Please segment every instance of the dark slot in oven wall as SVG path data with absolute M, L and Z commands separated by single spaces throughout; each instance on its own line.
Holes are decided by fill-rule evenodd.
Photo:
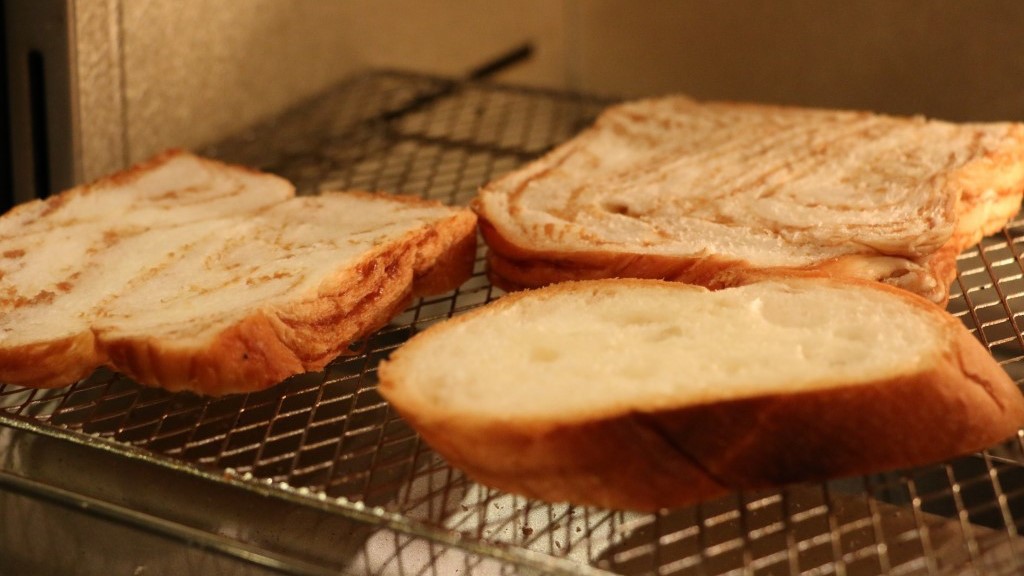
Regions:
M 31 133 L 31 153 L 33 172 L 33 192 L 35 197 L 40 199 L 48 197 L 53 192 L 50 175 L 51 169 L 50 163 L 49 126 L 47 110 L 46 69 L 44 57 L 40 50 L 30 50 L 27 56 L 30 135 Z
M 2 34 L 0 41 L 0 211 L 6 212 L 13 206 L 14 202 L 13 186 L 11 172 L 11 155 L 9 105 L 8 85 L 7 44 L 6 0 L 0 0 L 0 30 Z
M 69 188 L 75 184 L 75 162 L 74 97 L 72 86 L 73 41 L 71 27 L 70 3 L 63 0 L 0 0 L 0 27 L 3 31 L 0 95 L 0 207 L 5 210 L 15 204 L 37 198 L 44 198 L 57 191 Z

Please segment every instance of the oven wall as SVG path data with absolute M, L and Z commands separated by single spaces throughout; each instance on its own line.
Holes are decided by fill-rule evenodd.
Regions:
M 754 100 L 782 103 L 865 109 L 902 114 L 922 114 L 954 120 L 1024 120 L 1024 3 L 1012 0 L 961 1 L 957 0 L 860 0 L 849 2 L 810 0 L 731 0 L 701 1 L 645 0 L 636 4 L 612 0 L 573 1 L 575 13 L 571 19 L 576 29 L 574 73 L 580 89 L 591 92 L 631 96 L 681 91 L 703 98 Z
M 833 2 L 810 0 L 513 0 L 495 3 L 449 0 L 72 0 L 77 94 L 75 98 L 77 177 L 85 181 L 170 147 L 200 148 L 284 109 L 358 71 L 374 67 L 391 67 L 455 76 L 526 41 L 536 47 L 532 60 L 498 76 L 497 80 L 608 95 L 637 96 L 682 91 L 700 97 L 870 109 L 903 114 L 924 114 L 956 120 L 1024 119 L 1024 59 L 1019 58 L 1024 4 L 1013 0 L 928 0 Z
M 293 0 L 76 0 L 74 4 L 77 44 L 78 180 L 88 180 L 171 147 L 199 148 L 293 105 L 364 68 L 394 67 L 455 76 L 526 41 L 534 40 L 537 48 L 533 62 L 508 80 L 553 86 L 564 86 L 561 35 L 565 10 L 561 3 L 541 0 L 519 0 L 498 3 L 449 0 L 357 0 L 351 1 Z

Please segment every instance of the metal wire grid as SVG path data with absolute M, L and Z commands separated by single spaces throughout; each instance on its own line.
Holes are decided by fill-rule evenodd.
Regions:
M 457 533 L 483 556 L 407 535 L 400 524 L 369 536 L 353 569 L 369 572 L 444 573 L 459 569 L 500 573 L 517 572 L 515 548 L 578 562 L 578 568 L 632 574 L 1018 574 L 1022 567 L 1020 531 L 1024 526 L 1024 455 L 1021 439 L 976 455 L 903 472 L 731 496 L 685 509 L 643 514 L 538 503 L 473 484 L 432 452 L 389 408 L 375 390 L 375 367 L 380 360 L 421 328 L 483 304 L 499 295 L 485 280 L 481 246 L 473 278 L 453 293 L 418 301 L 386 327 L 319 374 L 300 375 L 264 392 L 221 398 L 203 398 L 143 388 L 104 369 L 76 385 L 56 390 L 35 390 L 0 384 L 0 422 L 19 420 L 157 454 L 198 469 L 225 471 L 253 486 L 273 486 L 311 499 L 344 497 L 343 505 L 376 506 L 436 535 Z M 464 84 L 400 73 L 374 73 L 358 78 L 212 150 L 219 157 L 268 169 L 296 182 L 300 191 L 357 188 L 416 194 L 455 204 L 465 203 L 481 184 L 531 159 L 588 123 L 604 103 L 571 95 L 478 84 Z M 1024 308 L 1024 268 L 1021 263 L 1024 222 L 1020 219 L 960 257 L 960 274 L 949 307 L 983 341 L 1017 382 L 1024 380 L 1024 343 L 1018 323 Z

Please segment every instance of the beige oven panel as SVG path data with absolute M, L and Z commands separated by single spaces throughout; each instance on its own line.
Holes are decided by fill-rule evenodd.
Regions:
M 607 95 L 638 96 L 682 90 L 702 98 L 728 98 L 927 114 L 952 119 L 1024 119 L 1024 60 L 1020 59 L 1020 23 L 1024 23 L 1024 4 L 1009 1 L 949 2 L 875 0 L 853 3 L 776 0 L 701 2 L 595 0 L 518 0 L 497 3 L 448 0 L 323 1 L 319 0 L 71 0 L 76 51 L 79 178 L 86 180 L 171 146 L 200 148 L 317 93 L 362 68 L 396 68 L 454 76 L 525 41 L 534 44 L 534 58 L 500 77 L 502 81 Z

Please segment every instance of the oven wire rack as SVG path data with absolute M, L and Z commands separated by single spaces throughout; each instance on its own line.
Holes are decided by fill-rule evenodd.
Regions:
M 267 391 L 215 399 L 145 388 L 105 369 L 66 389 L 38 390 L 0 384 L 0 431 L 54 439 L 91 459 L 90 454 L 151 466 L 205 487 L 253 495 L 319 516 L 343 518 L 367 529 L 346 535 L 345 557 L 328 566 L 286 555 L 264 554 L 243 535 L 219 535 L 222 551 L 280 571 L 297 573 L 486 574 L 559 573 L 682 575 L 805 575 L 1016 574 L 1024 571 L 1020 531 L 1024 525 L 1024 435 L 983 452 L 948 462 L 885 474 L 732 495 L 688 508 L 644 514 L 543 503 L 495 491 L 471 482 L 430 450 L 376 392 L 376 364 L 415 332 L 501 296 L 486 280 L 481 242 L 473 278 L 451 294 L 417 300 L 396 319 L 319 373 L 299 375 Z M 575 94 L 445 79 L 394 71 L 373 71 L 353 78 L 266 123 L 208 149 L 205 154 L 271 171 L 293 181 L 302 194 L 332 189 L 384 190 L 465 205 L 484 183 L 527 162 L 584 128 L 608 102 Z M 989 349 L 1019 385 L 1024 379 L 1024 342 L 1019 322 L 1024 310 L 1024 220 L 1020 219 L 962 254 L 949 308 Z M 30 472 L 18 475 L 4 469 L 32 470 L 31 456 L 0 441 L 0 490 L 38 491 Z M 75 494 L 75 470 L 69 470 L 65 488 L 49 488 L 49 499 L 101 510 L 105 504 Z M 144 515 L 125 521 L 150 530 L 162 530 L 161 518 Z M 0 536 L 9 543 L 19 536 L 0 521 Z

